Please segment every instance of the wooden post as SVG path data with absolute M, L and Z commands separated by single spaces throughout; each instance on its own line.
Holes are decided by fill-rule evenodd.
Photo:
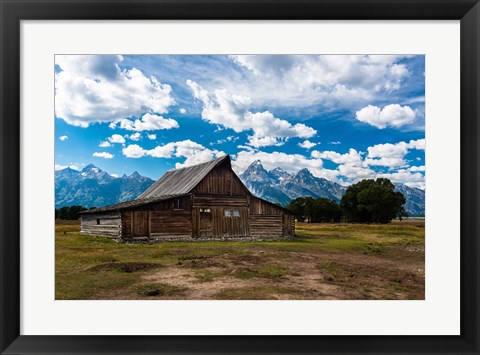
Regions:
M 151 211 L 148 211 L 148 238 L 151 238 Z

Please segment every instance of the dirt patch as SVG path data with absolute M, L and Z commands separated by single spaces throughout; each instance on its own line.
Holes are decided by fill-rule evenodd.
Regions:
M 152 297 L 159 296 L 183 295 L 188 288 L 182 287 L 178 287 L 171 285 L 162 283 L 158 283 L 154 284 L 150 283 L 148 284 L 143 284 L 138 286 L 134 288 L 134 292 L 142 296 Z
M 151 270 L 152 269 L 161 267 L 161 264 L 151 263 L 129 262 L 112 262 L 110 263 L 106 263 L 93 266 L 88 269 L 88 271 L 96 272 L 109 271 L 118 271 L 127 273 L 131 273 L 141 271 Z

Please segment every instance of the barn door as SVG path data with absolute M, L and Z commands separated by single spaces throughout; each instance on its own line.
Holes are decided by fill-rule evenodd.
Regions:
M 142 237 L 149 237 L 148 219 L 149 215 L 148 216 L 148 211 L 136 211 L 132 212 L 132 236 L 133 238 Z
M 212 214 L 210 209 L 200 209 L 200 221 L 199 236 L 202 237 L 210 237 L 213 235 L 212 226 Z

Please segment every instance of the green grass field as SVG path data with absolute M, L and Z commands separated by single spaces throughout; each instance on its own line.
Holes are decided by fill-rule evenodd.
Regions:
M 220 241 L 196 242 L 165 242 L 153 244 L 130 244 L 118 243 L 107 238 L 80 235 L 78 222 L 58 222 L 56 226 L 56 299 L 67 300 L 92 299 L 255 299 L 424 299 L 424 220 L 410 220 L 384 225 L 327 224 L 296 223 L 296 238 L 291 240 L 263 242 L 242 242 Z

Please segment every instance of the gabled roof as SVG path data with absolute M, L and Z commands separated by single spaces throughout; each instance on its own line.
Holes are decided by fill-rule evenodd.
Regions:
M 81 214 L 85 214 L 101 212 L 112 212 L 124 210 L 124 209 L 144 205 L 151 203 L 168 200 L 173 198 L 177 198 L 182 197 L 189 194 L 178 194 L 176 195 L 168 195 L 160 197 L 154 197 L 141 199 L 137 199 L 119 203 L 103 207 L 96 208 L 81 212 Z
M 206 175 L 216 167 L 226 160 L 230 163 L 230 157 L 226 155 L 212 161 L 179 169 L 167 171 L 161 178 L 137 198 L 138 199 L 155 198 L 167 195 L 175 195 L 188 193 L 201 182 Z

